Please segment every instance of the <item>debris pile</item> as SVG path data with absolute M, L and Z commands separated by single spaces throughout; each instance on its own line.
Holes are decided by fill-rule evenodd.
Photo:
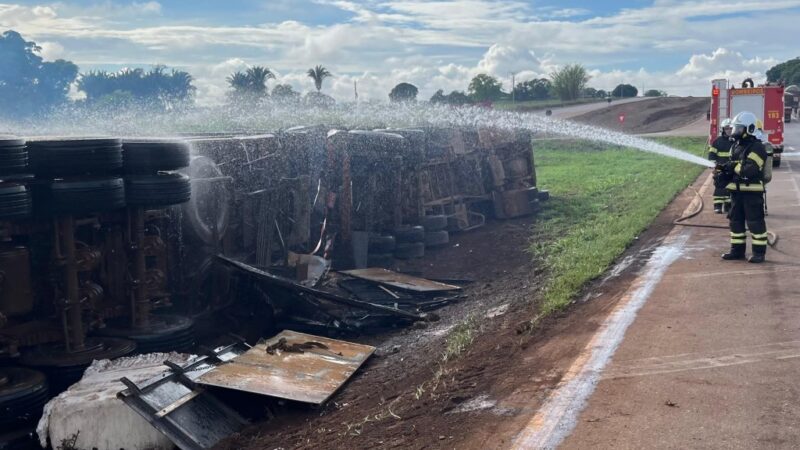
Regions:
M 128 387 L 118 395 L 121 400 L 182 449 L 210 449 L 219 441 L 242 428 L 248 423 L 225 398 L 225 391 L 240 391 L 280 399 L 318 405 L 328 400 L 358 369 L 374 353 L 374 347 L 284 330 L 269 340 L 264 340 L 253 346 L 240 342 L 208 351 L 206 355 L 183 365 L 168 361 L 169 373 L 143 382 L 135 382 L 127 377 L 121 380 Z M 207 387 L 214 387 L 222 390 L 211 390 Z
M 134 450 L 157 449 L 170 449 L 174 446 L 169 439 L 155 429 L 117 398 L 117 394 L 126 387 L 119 379 L 125 377 L 138 383 L 161 376 L 169 370 L 163 363 L 167 360 L 183 365 L 192 360 L 189 356 L 176 353 L 151 353 L 151 354 L 96 361 L 89 366 L 80 381 L 50 401 L 47 405 L 37 427 L 39 441 L 43 448 L 56 448 L 64 442 L 72 442 L 73 448 L 124 449 Z
M 205 351 L 203 375 L 192 365 L 170 364 L 170 375 L 142 385 L 142 379 L 127 379 L 125 401 L 162 431 L 184 449 L 212 443 L 212 432 L 202 444 L 186 436 L 186 403 L 219 410 L 229 418 L 220 423 L 219 437 L 233 431 L 245 423 L 230 408 L 225 409 L 198 385 L 227 385 L 242 381 L 236 359 L 258 361 L 257 368 L 298 360 L 313 368 L 317 357 L 340 364 L 336 387 L 346 380 L 372 352 L 348 353 L 357 346 L 318 336 L 350 336 L 439 319 L 433 310 L 464 298 L 461 282 L 422 278 L 402 268 L 449 244 L 454 234 L 484 226 L 491 220 L 502 220 L 534 213 L 546 193 L 537 190 L 530 132 L 456 128 L 347 130 L 312 125 L 263 134 L 189 136 L 184 139 L 54 138 L 23 139 L 0 136 L 0 355 L 0 419 L 17 434 L 34 423 L 45 400 L 74 384 L 93 360 L 112 359 L 133 353 L 196 352 L 198 340 L 218 347 L 220 336 L 231 331 L 246 336 L 223 352 Z M 336 390 L 316 392 L 303 382 L 293 400 L 321 403 Z M 46 433 L 56 439 L 73 439 L 54 429 L 66 414 L 76 415 L 63 401 Z M 245 344 L 281 330 L 292 335 L 251 348 Z M 156 401 L 144 394 L 171 382 L 171 391 Z M 274 376 L 260 369 L 251 380 Z M 252 388 L 269 396 L 269 385 Z M 68 395 L 83 396 L 80 385 Z M 93 386 L 89 376 L 83 385 Z

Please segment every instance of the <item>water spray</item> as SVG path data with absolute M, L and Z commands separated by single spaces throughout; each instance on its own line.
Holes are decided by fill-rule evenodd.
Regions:
M 324 124 L 333 128 L 358 129 L 417 127 L 463 127 L 511 129 L 523 129 L 545 136 L 558 136 L 606 143 L 670 157 L 707 167 L 714 166 L 708 160 L 654 141 L 598 127 L 540 115 L 488 109 L 481 107 L 456 107 L 423 103 L 370 103 L 364 102 L 337 105 L 327 108 L 268 103 L 263 104 L 223 106 L 168 113 L 155 113 L 151 110 L 132 108 L 111 111 L 71 107 L 51 113 L 46 119 L 34 120 L 24 123 L 0 124 L 0 131 L 29 136 L 33 134 L 50 135 L 54 134 L 69 135 L 104 134 L 123 136 L 170 136 L 214 132 L 259 133 L 276 131 L 299 125 Z

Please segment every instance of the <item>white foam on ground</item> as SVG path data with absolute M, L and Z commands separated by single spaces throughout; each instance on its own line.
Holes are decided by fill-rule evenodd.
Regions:
M 126 387 L 118 379 L 126 377 L 138 384 L 168 371 L 162 362 L 169 360 L 182 365 L 193 356 L 174 353 L 154 353 L 112 360 L 94 361 L 80 381 L 47 403 L 42 417 L 37 426 L 37 433 L 42 447 L 47 447 L 48 440 L 53 448 L 58 448 L 64 440 L 69 440 L 77 434 L 75 448 L 105 450 L 146 450 L 168 450 L 174 448 L 174 444 L 115 396 Z
M 478 411 L 493 408 L 497 404 L 496 400 L 490 399 L 488 395 L 483 394 L 463 403 L 453 410 L 451 413 L 462 413 L 474 411 Z

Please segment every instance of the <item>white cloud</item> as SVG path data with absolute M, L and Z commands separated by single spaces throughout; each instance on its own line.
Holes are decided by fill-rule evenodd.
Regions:
M 705 94 L 709 78 L 722 75 L 737 80 L 742 73 L 761 74 L 773 63 L 796 56 L 793 48 L 774 36 L 794 35 L 800 15 L 790 8 L 800 7 L 800 0 L 774 0 L 768 3 L 739 0 L 711 0 L 699 3 L 687 0 L 656 0 L 650 5 L 595 17 L 580 9 L 539 6 L 517 0 L 367 0 L 302 0 L 346 11 L 351 18 L 339 23 L 320 25 L 291 20 L 241 25 L 205 25 L 191 16 L 168 18 L 157 1 L 100 2 L 83 8 L 66 3 L 0 4 L 0 30 L 11 28 L 21 32 L 26 39 L 39 42 L 47 58 L 61 57 L 75 61 L 83 71 L 110 64 L 135 65 L 162 63 L 189 71 L 195 78 L 200 102 L 217 102 L 226 92 L 225 76 L 248 65 L 266 65 L 279 74 L 277 81 L 289 83 L 298 90 L 314 89 L 304 70 L 319 63 L 329 68 L 336 77 L 326 81 L 324 91 L 345 100 L 353 97 L 353 80 L 358 81 L 360 98 L 385 100 L 390 89 L 399 82 L 410 82 L 420 88 L 420 98 L 428 98 L 435 90 L 466 90 L 470 78 L 481 71 L 499 77 L 508 89 L 510 72 L 516 72 L 518 81 L 546 75 L 559 65 L 578 61 L 593 70 L 591 85 L 603 89 L 624 81 L 677 93 Z M 769 33 L 735 33 L 731 30 L 760 29 L 769 23 Z
M 574 17 L 585 16 L 591 13 L 591 11 L 587 9 L 581 8 L 563 8 L 561 9 L 556 9 L 550 12 L 546 13 L 546 17 L 553 18 L 569 18 Z
M 509 76 L 510 72 L 518 74 L 520 79 L 532 78 L 542 76 L 547 76 L 555 67 L 546 60 L 542 60 L 535 55 L 534 51 L 527 48 L 509 45 L 493 44 L 486 52 L 478 63 L 477 68 L 478 72 L 490 74 L 502 78 Z
M 130 5 L 134 10 L 142 13 L 151 14 L 161 14 L 161 9 L 162 7 L 160 3 L 155 1 L 142 2 L 144 3 L 135 2 Z
M 771 58 L 762 58 L 758 56 L 749 59 L 744 57 L 741 53 L 729 50 L 725 48 L 718 48 L 711 55 L 702 54 L 696 55 L 692 55 L 688 63 L 678 71 L 678 75 L 684 76 L 703 77 L 717 77 L 725 75 L 726 73 L 749 72 L 756 74 L 765 73 L 766 70 L 778 63 L 778 60 Z
M 676 71 L 672 72 L 667 71 L 657 72 L 648 71 L 643 68 L 635 71 L 622 71 L 618 70 L 604 71 L 594 70 L 590 71 L 592 78 L 590 84 L 597 88 L 609 90 L 621 83 L 633 84 L 641 90 L 650 89 L 657 89 L 666 91 L 671 94 L 684 95 L 706 96 L 710 95 L 710 80 L 717 78 L 725 78 L 737 84 L 746 78 L 753 78 L 758 84 L 766 81 L 766 70 L 778 62 L 774 59 L 765 59 L 758 56 L 748 57 L 739 52 L 734 52 L 724 48 L 719 48 L 708 54 L 696 54 L 689 57 L 688 63 Z
M 57 42 L 42 41 L 44 42 L 37 42 L 41 49 L 38 53 L 46 60 L 55 60 L 61 58 L 64 54 L 64 46 Z

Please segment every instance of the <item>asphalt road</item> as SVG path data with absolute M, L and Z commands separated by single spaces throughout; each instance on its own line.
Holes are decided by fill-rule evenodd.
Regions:
M 549 448 L 556 445 L 565 449 L 800 449 L 800 244 L 800 151 L 800 124 L 791 123 L 786 128 L 787 157 L 769 185 L 767 227 L 779 235 L 778 243 L 767 252 L 768 263 L 755 265 L 742 261 L 723 261 L 718 257 L 730 245 L 726 229 L 675 227 L 607 319 L 559 389 L 516 440 L 517 448 Z M 700 189 L 706 208 L 690 222 L 726 226 L 725 218 L 712 212 L 710 182 Z

